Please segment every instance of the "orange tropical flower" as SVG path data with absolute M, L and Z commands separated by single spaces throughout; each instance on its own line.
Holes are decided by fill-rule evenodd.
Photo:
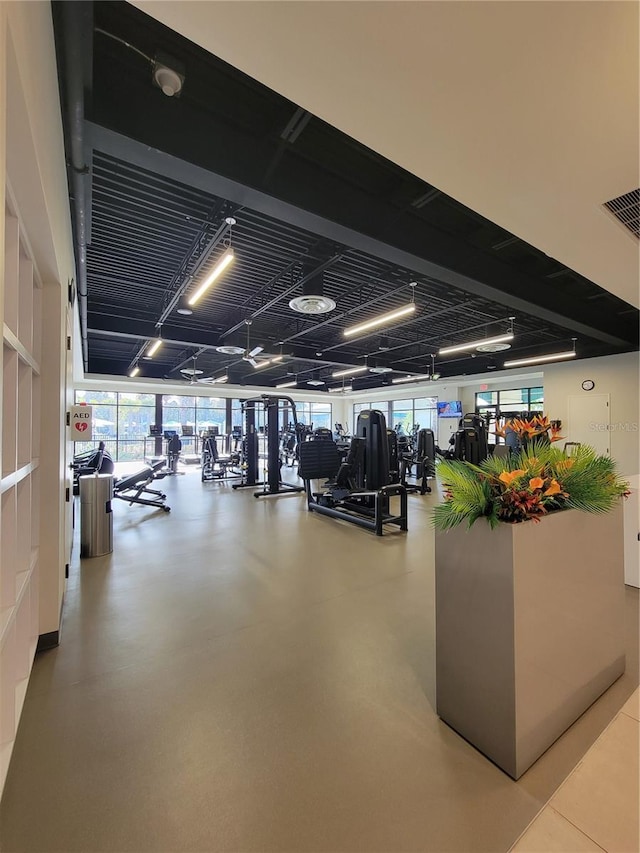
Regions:
M 532 490 L 541 489 L 544 485 L 544 479 L 537 477 L 538 478 L 533 478 L 529 480 L 529 485 Z
M 494 434 L 505 439 L 506 435 L 506 428 L 508 424 L 506 420 L 504 424 L 500 424 L 497 420 L 494 429 Z
M 574 459 L 568 458 L 558 462 L 556 467 L 560 470 L 563 471 L 570 469 L 574 463 Z
M 560 484 L 554 479 L 552 479 L 548 488 L 544 491 L 544 496 L 550 496 L 561 493 L 562 490 Z
M 500 474 L 498 479 L 502 482 L 508 487 L 518 478 L 524 475 L 526 471 L 519 469 L 509 472 L 505 471 Z

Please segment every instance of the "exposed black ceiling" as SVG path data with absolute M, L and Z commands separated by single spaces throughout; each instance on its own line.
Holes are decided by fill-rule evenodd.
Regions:
M 509 359 L 568 349 L 574 337 L 580 358 L 637 349 L 639 311 L 173 32 L 125 2 L 53 3 L 77 248 L 81 317 L 86 339 L 89 373 L 124 374 L 139 357 L 142 375 L 177 379 L 196 355 L 198 369 L 217 376 L 228 368 L 230 381 L 271 386 L 297 375 L 301 385 L 312 377 L 337 386 L 330 374 L 345 365 L 388 366 L 399 372 L 428 373 L 437 348 L 505 331 L 514 315 L 516 336 Z M 288 303 L 313 276 L 323 281 L 324 294 L 337 302 L 333 312 L 312 318 L 293 312 Z M 179 314 L 186 297 L 228 244 L 236 259 L 190 316 Z M 417 314 L 390 327 L 345 341 L 344 328 L 410 302 L 414 281 Z M 436 372 L 450 376 L 502 368 L 503 357 L 467 353 L 436 360 Z M 159 53 L 173 58 L 186 78 L 179 97 L 167 97 L 152 81 L 152 62 Z M 285 359 L 258 371 L 239 357 L 219 354 L 213 347 L 224 343 L 245 346 L 248 318 L 251 343 Z M 164 344 L 151 361 L 141 360 L 145 343 L 155 337 L 161 320 Z M 369 374 L 363 384 L 382 385 L 394 374 Z M 230 231 L 225 218 L 236 218 Z

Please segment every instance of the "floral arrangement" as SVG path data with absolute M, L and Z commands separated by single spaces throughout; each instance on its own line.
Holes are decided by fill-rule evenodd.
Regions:
M 545 442 L 555 442 L 565 438 L 560 433 L 561 425 L 560 421 L 550 421 L 545 415 L 537 415 L 530 419 L 522 419 L 514 418 L 506 420 L 502 425 L 496 423 L 495 434 L 505 439 L 507 430 L 508 429 L 514 432 L 523 446 L 536 439 L 541 439 Z
M 610 511 L 620 497 L 628 495 L 628 484 L 617 475 L 614 462 L 608 457 L 597 455 L 592 448 L 582 445 L 570 456 L 549 444 L 533 444 L 507 457 L 490 457 L 478 465 L 460 461 L 440 461 L 437 471 L 444 488 L 444 501 L 434 509 L 433 524 L 442 531 L 452 528 L 466 521 L 470 528 L 479 518 L 485 518 L 493 529 L 501 522 L 516 523 L 530 520 L 537 522 L 546 514 L 567 508 L 573 508 L 587 512 L 602 513 Z

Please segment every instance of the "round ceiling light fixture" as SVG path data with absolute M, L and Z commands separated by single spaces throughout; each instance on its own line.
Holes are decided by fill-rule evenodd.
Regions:
M 177 313 L 185 316 L 192 315 L 193 313 L 192 309 L 185 307 L 183 308 L 179 308 L 177 309 Z
M 492 353 L 501 352 L 507 350 L 511 348 L 511 344 L 507 343 L 492 343 L 478 346 L 476 349 L 478 352 L 487 353 Z
M 214 348 L 216 352 L 226 355 L 242 355 L 245 351 L 243 347 L 236 346 L 232 345 L 222 345 Z
M 324 314 L 334 310 L 336 306 L 336 302 L 332 299 L 323 295 L 311 294 L 305 294 L 296 297 L 289 302 L 289 307 L 296 312 L 309 315 L 315 315 Z
M 307 381 L 307 384 L 313 386 L 321 386 L 327 384 L 322 380 L 316 379 L 312 379 Z
M 186 368 L 180 369 L 180 372 L 185 375 L 195 377 L 203 374 L 204 372 L 203 370 L 191 367 L 193 368 Z
M 380 366 L 376 367 L 372 367 L 369 369 L 371 373 L 380 374 L 384 374 L 388 373 L 393 372 L 393 368 L 385 366 Z

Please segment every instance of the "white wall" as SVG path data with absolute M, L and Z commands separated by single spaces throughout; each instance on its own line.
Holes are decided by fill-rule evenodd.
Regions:
M 620 472 L 626 476 L 636 475 L 640 472 L 639 461 L 639 353 L 624 354 L 569 363 L 548 365 L 544 369 L 544 387 L 545 413 L 554 419 L 561 419 L 563 423 L 562 434 L 572 441 L 572 426 L 569 419 L 569 397 L 573 395 L 608 394 L 610 399 L 610 444 L 611 456 L 617 461 Z M 595 388 L 590 393 L 581 389 L 581 382 L 586 379 L 595 381 Z

